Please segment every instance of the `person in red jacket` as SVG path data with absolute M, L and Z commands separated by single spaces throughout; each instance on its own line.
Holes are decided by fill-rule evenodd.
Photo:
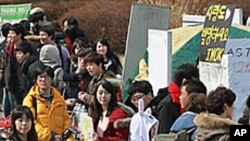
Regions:
M 128 139 L 129 131 L 128 127 L 120 127 L 114 126 L 114 123 L 119 119 L 123 119 L 128 117 L 128 116 L 117 104 L 116 94 L 116 90 L 112 84 L 108 81 L 107 80 L 103 80 L 101 81 L 100 81 L 98 86 L 95 92 L 94 105 L 95 111 L 96 111 L 92 116 L 94 120 L 94 129 L 96 133 L 95 134 L 96 136 L 95 141 L 127 141 Z

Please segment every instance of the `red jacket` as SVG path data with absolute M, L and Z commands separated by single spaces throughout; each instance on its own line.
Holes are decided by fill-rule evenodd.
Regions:
M 127 141 L 128 139 L 129 132 L 129 128 L 117 128 L 117 129 L 113 126 L 115 121 L 119 119 L 127 118 L 128 116 L 127 114 L 123 112 L 123 110 L 117 107 L 116 107 L 109 117 L 109 121 L 107 129 L 105 130 L 103 134 L 103 138 L 99 138 L 99 141 L 123 141 L 121 140 Z

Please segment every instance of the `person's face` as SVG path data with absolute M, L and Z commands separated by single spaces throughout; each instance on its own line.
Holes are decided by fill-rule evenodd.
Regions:
M 46 32 L 41 31 L 39 32 L 40 40 L 41 44 L 48 44 L 52 42 L 52 37 L 47 34 Z
M 32 123 L 31 119 L 28 119 L 27 116 L 23 115 L 22 117 L 15 120 L 15 122 L 16 130 L 21 134 L 26 134 L 30 131 L 32 124 Z
M 102 66 L 101 62 L 98 66 L 96 63 L 92 62 L 87 62 L 86 65 L 87 71 L 89 72 L 90 76 L 95 77 L 99 76 L 102 71 L 102 69 L 101 64 Z
M 51 77 L 46 73 L 42 74 L 41 74 L 37 76 L 37 83 L 39 88 L 44 90 L 49 89 L 50 89 L 52 81 Z
M 182 86 L 181 89 L 180 102 L 182 108 L 185 108 L 188 104 L 189 103 L 188 94 L 186 90 L 186 86 Z
M 46 16 L 45 17 L 44 15 L 43 20 L 39 20 L 38 23 L 38 24 L 40 27 L 44 26 L 46 21 L 47 21 Z
M 16 55 L 16 59 L 19 64 L 23 63 L 24 60 L 28 57 L 29 53 L 26 53 L 26 54 L 21 51 L 17 51 L 15 53 Z
M 68 23 L 68 21 L 66 19 L 63 24 L 63 30 L 65 31 L 69 28 Z
M 102 44 L 99 42 L 98 41 L 96 48 L 97 53 L 98 53 L 102 55 L 106 56 L 108 49 L 108 47 L 107 46 Z
M 134 106 L 138 107 L 138 100 L 141 99 L 142 99 L 144 103 L 144 107 L 148 107 L 147 106 L 153 98 L 152 94 L 151 93 L 147 94 L 142 93 L 138 92 L 134 93 L 131 97 L 131 102 Z
M 111 93 L 109 93 L 105 88 L 104 89 L 102 85 L 100 85 L 97 90 L 97 100 L 101 105 L 108 106 L 111 100 Z
M 75 50 L 74 48 L 74 53 L 76 54 L 83 48 L 81 47 L 80 47 L 77 43 Z
M 78 67 L 82 69 L 85 69 L 86 67 L 84 59 L 84 57 L 80 57 L 76 58 L 78 59 Z
M 9 30 L 8 37 L 9 41 L 14 42 L 14 43 L 21 39 L 21 34 L 17 35 L 15 31 L 11 30 Z

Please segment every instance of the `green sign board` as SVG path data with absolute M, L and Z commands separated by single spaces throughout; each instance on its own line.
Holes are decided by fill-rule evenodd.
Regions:
M 0 26 L 5 23 L 16 23 L 24 19 L 27 19 L 29 14 L 29 12 L 31 8 L 31 3 L 25 3 L 27 4 L 22 4 L 6 5 L 0 5 Z

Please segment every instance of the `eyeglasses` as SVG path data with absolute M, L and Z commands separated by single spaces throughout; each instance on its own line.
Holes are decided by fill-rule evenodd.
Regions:
M 145 95 L 146 94 L 142 94 L 138 95 L 133 95 L 131 98 L 131 102 L 133 103 L 137 103 L 139 99 L 143 98 Z

